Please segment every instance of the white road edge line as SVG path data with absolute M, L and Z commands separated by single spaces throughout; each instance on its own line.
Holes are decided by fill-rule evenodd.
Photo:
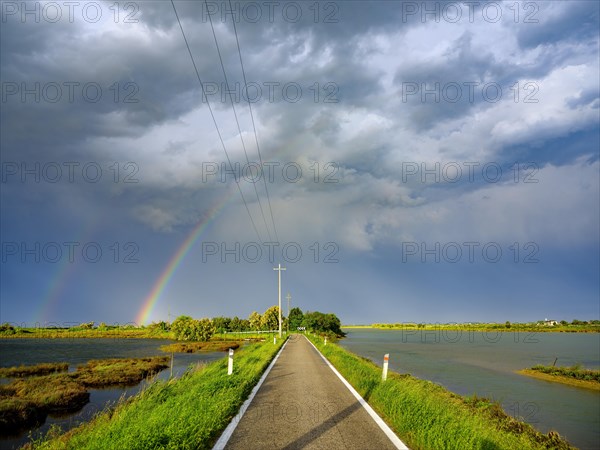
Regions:
M 288 340 L 286 341 L 269 365 L 256 385 L 251 392 L 249 396 L 242 405 L 238 413 L 230 422 L 213 447 L 212 450 L 223 450 L 253 399 L 282 352 L 287 344 Z
M 353 387 L 325 357 L 311 341 L 305 337 L 308 341 L 315 349 L 329 367 L 337 376 L 364 408 L 390 440 L 395 445 L 397 449 L 404 450 L 410 450 L 398 437 L 376 412 L 371 407 Z

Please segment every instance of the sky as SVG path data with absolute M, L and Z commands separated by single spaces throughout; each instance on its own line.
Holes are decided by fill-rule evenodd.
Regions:
M 600 319 L 600 194 L 599 3 L 590 1 L 476 2 L 264 2 L 174 1 L 95 2 L 1 2 L 0 36 L 1 120 L 0 130 L 1 192 L 0 322 L 67 326 L 83 322 L 148 323 L 185 314 L 195 317 L 246 316 L 278 303 L 278 263 L 287 270 L 281 271 L 283 307 L 287 312 L 286 294 L 291 294 L 291 307 L 336 313 L 345 325 L 384 322 L 485 322 Z

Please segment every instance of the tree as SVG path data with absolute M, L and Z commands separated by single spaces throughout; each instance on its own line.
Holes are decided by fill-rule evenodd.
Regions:
M 193 335 L 192 326 L 193 318 L 185 315 L 181 315 L 174 320 L 171 326 L 171 330 L 174 334 L 177 340 L 192 340 Z
M 314 331 L 325 333 L 330 333 L 340 337 L 346 336 L 345 334 L 341 329 L 341 322 L 334 313 L 325 314 L 320 312 L 307 312 L 304 316 L 303 325 Z
M 261 329 L 266 330 L 279 330 L 279 306 L 272 306 L 266 310 L 262 316 L 261 323 Z
M 209 341 L 215 331 L 214 325 L 210 319 L 206 318 L 196 320 L 188 316 L 179 316 L 172 324 L 171 329 L 175 335 L 175 338 L 179 340 L 200 341 Z
M 229 326 L 230 330 L 234 332 L 238 332 L 243 331 L 245 330 L 244 323 L 245 321 L 236 316 L 235 317 L 231 319 Z
M 248 319 L 249 323 L 251 329 L 257 331 L 261 329 L 261 315 L 257 312 L 255 311 L 250 314 Z
M 303 326 L 302 323 L 303 323 L 304 315 L 301 309 L 297 307 L 295 307 L 290 310 L 289 317 L 289 322 L 290 330 L 297 330 L 297 328 Z
M 505 326 L 505 328 L 511 328 L 511 324 L 510 321 L 506 321 Z
M 217 333 L 224 333 L 230 331 L 231 331 L 231 319 L 227 317 L 216 317 L 212 319 L 212 321 L 215 327 Z
M 194 320 L 192 323 L 193 331 L 192 335 L 194 340 L 199 341 L 209 341 L 215 331 L 215 327 L 211 320 L 207 318 L 205 318 L 198 320 Z

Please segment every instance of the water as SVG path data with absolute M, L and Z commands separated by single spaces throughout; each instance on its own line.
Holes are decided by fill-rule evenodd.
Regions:
M 381 365 L 385 352 L 390 354 L 390 370 L 402 373 L 410 373 L 417 377 L 435 382 L 458 394 L 484 396 L 499 401 L 507 413 L 528 422 L 541 431 L 555 430 L 580 449 L 600 450 L 600 392 L 536 379 L 518 374 L 514 371 L 538 364 L 552 365 L 554 358 L 558 357 L 557 365 L 568 366 L 578 364 L 591 369 L 600 369 L 600 335 L 592 333 L 499 333 L 405 330 L 347 329 L 347 338 L 340 341 L 340 345 L 355 353 L 368 358 Z
M 68 362 L 70 371 L 75 370 L 77 365 L 93 359 L 163 356 L 168 354 L 161 351 L 158 347 L 174 342 L 169 340 L 147 339 L 117 339 L 72 338 L 68 339 L 0 339 L 0 367 L 8 367 L 22 365 L 31 365 L 46 362 Z M 48 416 L 44 424 L 31 432 L 26 432 L 18 436 L 0 440 L 0 449 L 15 449 L 31 440 L 30 433 L 34 438 L 45 434 L 52 424 L 58 424 L 64 429 L 69 429 L 89 420 L 98 412 L 115 403 L 122 397 L 127 397 L 137 394 L 148 382 L 142 382 L 136 386 L 123 388 L 97 389 L 90 389 L 90 402 L 77 413 L 59 417 Z M 212 361 L 225 357 L 224 352 L 190 354 L 174 353 L 173 376 L 179 377 L 193 364 Z M 165 369 L 155 377 L 166 380 L 170 375 L 170 369 Z M 0 379 L 1 383 L 9 380 Z

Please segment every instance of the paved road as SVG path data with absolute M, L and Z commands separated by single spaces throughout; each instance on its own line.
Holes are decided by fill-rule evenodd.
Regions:
M 380 450 L 396 448 L 356 399 L 327 365 L 305 337 L 297 335 L 291 337 L 286 346 L 236 428 L 225 448 L 229 450 L 278 449 L 357 449 Z

